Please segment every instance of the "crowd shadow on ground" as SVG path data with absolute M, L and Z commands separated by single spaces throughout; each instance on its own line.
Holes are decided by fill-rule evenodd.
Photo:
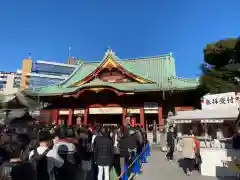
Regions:
M 220 174 L 221 173 L 217 173 L 224 170 L 225 169 L 227 168 L 220 167 L 216 167 L 216 172 L 217 176 L 216 179 L 219 180 L 236 180 L 236 177 L 234 176 L 227 176 L 225 177 L 217 175 Z M 178 162 L 179 167 L 182 168 L 183 172 L 184 171 L 185 174 L 187 172 L 185 171 L 187 166 L 186 163 L 187 162 L 183 160 L 185 159 L 179 159 Z M 199 168 L 196 164 L 193 169 L 193 173 L 197 173 L 201 174 L 200 170 L 200 166 Z
M 178 160 L 178 164 L 180 168 L 183 168 L 181 169 L 185 172 L 183 173 L 186 173 L 186 169 L 187 165 L 185 160 L 182 158 Z M 194 164 L 193 169 L 193 171 L 195 171 L 199 173 L 200 173 L 200 170 L 199 165 Z

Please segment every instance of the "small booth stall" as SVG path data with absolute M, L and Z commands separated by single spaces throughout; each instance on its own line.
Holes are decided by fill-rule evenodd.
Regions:
M 237 109 L 226 109 L 221 111 L 215 110 L 201 110 L 183 111 L 176 114 L 178 115 L 170 117 L 168 120 L 169 123 L 173 123 L 177 125 L 178 133 L 179 137 L 183 134 L 192 130 L 195 132 L 196 136 L 208 138 L 209 137 L 216 137 L 219 139 L 231 137 L 234 133 L 235 127 L 233 123 L 236 119 L 239 113 Z
M 207 95 L 203 97 L 202 102 L 202 110 L 196 110 L 177 112 L 177 116 L 173 116 L 168 119 L 168 123 L 176 124 L 178 131 L 178 136 L 181 140 L 181 135 L 191 130 L 193 130 L 201 143 L 201 147 L 200 151 L 202 159 L 201 170 L 201 174 L 205 176 L 215 176 L 222 177 L 235 176 L 235 172 L 232 171 L 224 166 L 223 161 L 231 161 L 232 158 L 236 157 L 240 157 L 240 151 L 238 150 L 232 149 L 231 142 L 231 137 L 235 134 L 236 128 L 236 124 L 233 122 L 237 119 L 239 112 L 238 99 L 239 99 L 235 93 L 223 93 L 221 94 Z M 219 141 L 220 146 L 217 147 L 212 145 L 213 140 Z

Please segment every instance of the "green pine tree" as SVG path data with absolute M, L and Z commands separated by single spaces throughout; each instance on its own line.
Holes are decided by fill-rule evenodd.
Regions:
M 240 92 L 240 37 L 236 38 L 230 38 L 207 44 L 204 50 L 204 61 L 201 65 L 202 74 L 200 78 L 200 84 L 199 89 L 206 93 L 213 93 L 236 92 Z M 239 118 L 238 117 L 237 122 Z

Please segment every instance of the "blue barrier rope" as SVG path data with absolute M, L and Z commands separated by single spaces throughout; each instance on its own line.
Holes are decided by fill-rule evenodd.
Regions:
M 145 153 L 146 149 L 145 147 L 144 150 L 145 151 L 143 151 L 135 158 L 134 159 L 132 163 L 127 167 L 127 171 L 128 171 L 130 167 L 131 168 L 138 159 L 139 161 L 140 156 L 141 157 L 143 153 Z M 116 178 L 118 179 L 122 178 L 125 173 L 129 173 L 127 172 L 124 171 L 124 172 L 120 174 L 121 175 Z

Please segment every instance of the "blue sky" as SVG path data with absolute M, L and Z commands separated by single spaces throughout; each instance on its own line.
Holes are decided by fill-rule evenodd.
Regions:
M 114 50 L 119 58 L 129 58 L 149 56 L 153 56 L 165 53 L 172 52 L 176 59 L 177 74 L 180 76 L 191 77 L 195 77 L 200 74 L 199 65 L 203 59 L 203 55 L 202 51 L 206 43 L 229 37 L 240 36 L 240 12 L 239 10 L 240 4 L 239 0 L 158 0 L 46 0 L 6 0 L 0 2 L 0 70 L 9 71 L 14 71 L 21 66 L 22 59 L 27 56 L 30 51 L 34 60 L 49 60 L 61 62 L 65 62 L 68 56 L 68 47 L 72 46 L 72 55 L 84 60 L 101 60 L 104 54 L 105 49 L 109 46 Z

